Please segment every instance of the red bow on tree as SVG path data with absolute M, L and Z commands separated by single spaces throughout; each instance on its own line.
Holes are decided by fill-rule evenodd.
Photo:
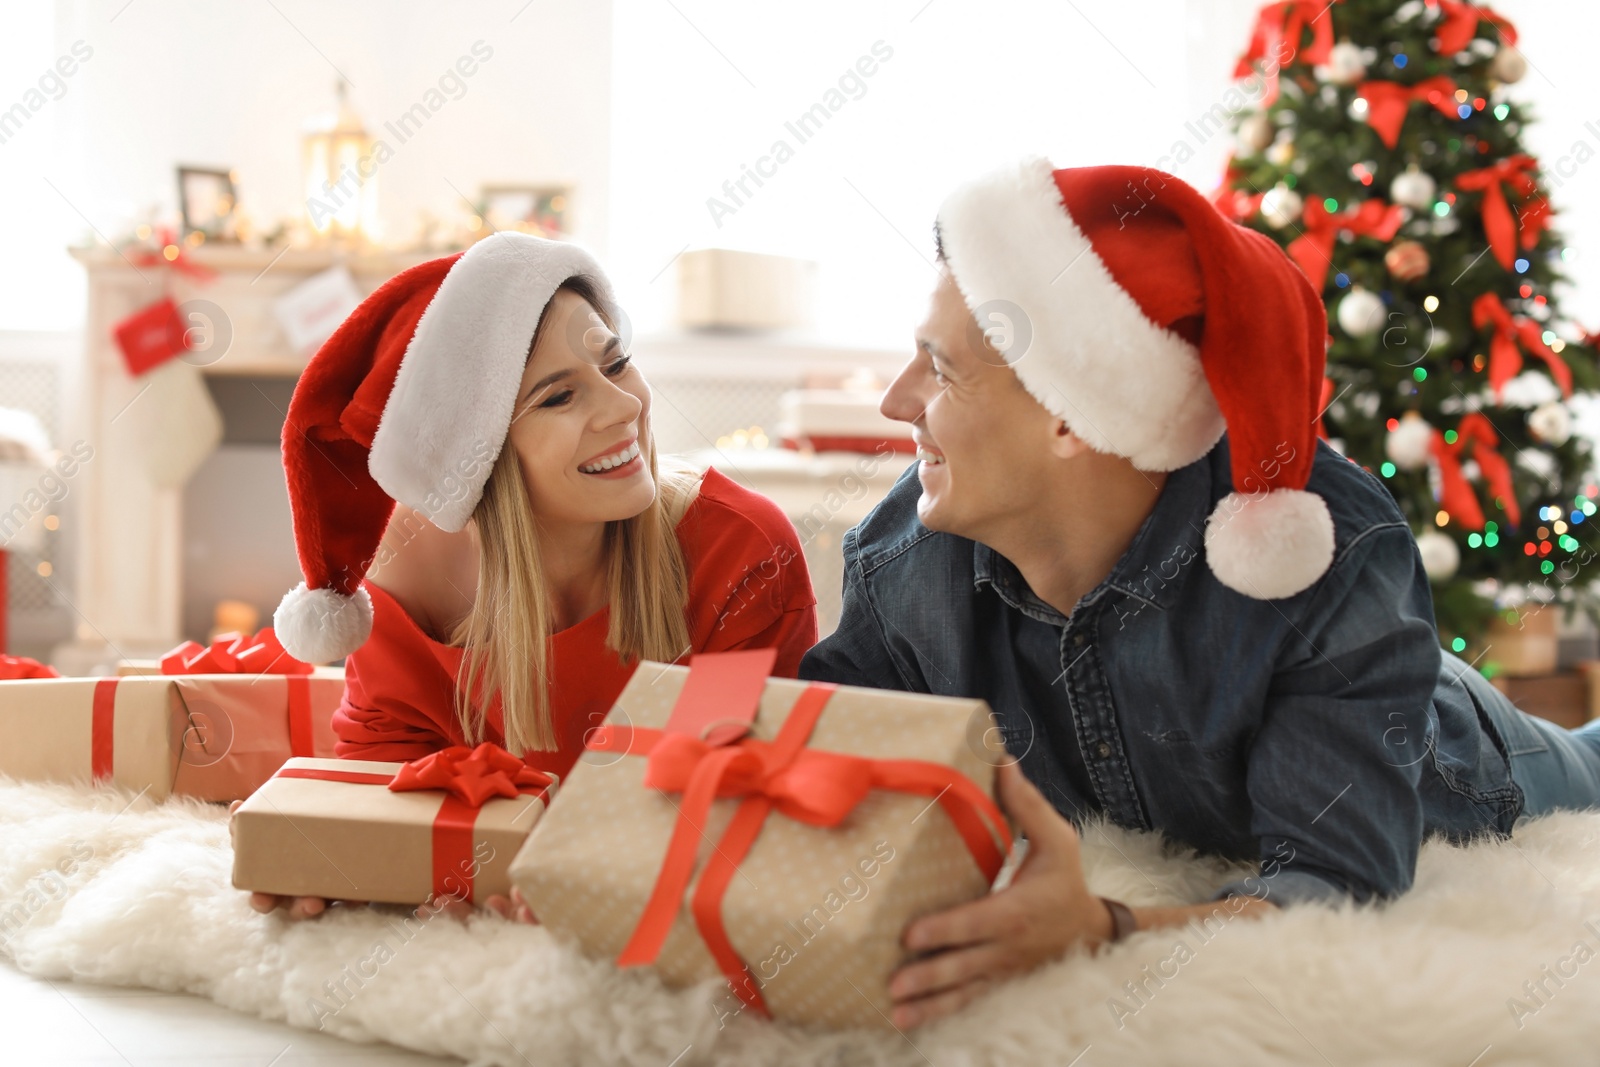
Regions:
M 1266 107 L 1276 100 L 1278 93 L 1278 70 L 1294 61 L 1306 29 L 1312 29 L 1313 41 L 1299 58 L 1312 65 L 1327 64 L 1334 41 L 1331 16 L 1326 11 L 1335 0 L 1282 0 L 1260 7 L 1248 49 L 1237 61 L 1234 78 L 1244 78 L 1253 74 L 1258 61 L 1267 60 L 1266 84 L 1261 107 Z
M 1244 179 L 1245 169 L 1230 158 L 1226 168 L 1222 185 L 1212 194 L 1211 201 L 1220 213 L 1236 221 L 1241 221 L 1255 215 L 1265 194 L 1261 192 L 1248 194 L 1234 188 L 1235 183 Z
M 1456 179 L 1456 187 L 1463 191 L 1481 191 L 1483 195 L 1482 210 L 1485 232 L 1496 259 L 1506 271 L 1512 268 L 1515 255 L 1517 225 L 1503 189 L 1508 184 L 1523 198 L 1532 197 L 1537 191 L 1537 183 L 1531 172 L 1538 165 L 1532 156 L 1518 153 L 1485 168 L 1460 173 Z M 1523 206 L 1530 209 L 1523 218 L 1523 245 L 1526 250 L 1537 243 L 1539 232 L 1548 225 L 1549 206 L 1541 196 L 1537 203 L 1525 202 Z
M 1327 209 L 1323 200 L 1308 199 L 1303 212 L 1304 233 L 1288 245 L 1288 252 L 1320 294 L 1324 287 L 1336 239 L 1341 232 L 1387 242 L 1393 238 L 1405 218 L 1405 208 L 1375 199 L 1367 199 L 1354 211 L 1336 215 Z
M 1509 462 L 1497 451 L 1498 437 L 1489 419 L 1480 412 L 1472 412 L 1464 417 L 1458 427 L 1456 441 L 1447 444 L 1443 435 L 1435 428 L 1430 444 L 1430 453 L 1438 464 L 1441 477 L 1441 507 L 1470 530 L 1483 530 L 1485 518 L 1476 494 L 1461 469 L 1461 454 L 1469 445 L 1473 449 L 1471 458 L 1477 463 L 1492 496 L 1499 498 L 1512 525 L 1520 525 L 1520 509 L 1515 496 Z
M 1442 55 L 1451 55 L 1464 49 L 1476 35 L 1480 19 L 1488 22 L 1498 30 L 1504 46 L 1514 46 L 1519 38 L 1511 21 L 1485 7 L 1479 7 L 1456 0 L 1429 0 L 1430 5 L 1439 9 L 1445 17 L 1435 32 L 1439 42 L 1438 52 Z
M 394 791 L 427 790 L 443 790 L 473 808 L 478 808 L 494 796 L 514 798 L 522 794 L 537 792 L 554 784 L 554 777 L 532 767 L 500 746 L 490 742 L 484 742 L 475 747 L 451 746 L 404 764 L 387 786 Z
M 1513 317 L 1495 293 L 1484 293 L 1473 302 L 1472 320 L 1475 327 L 1481 329 L 1486 325 L 1492 325 L 1494 332 L 1489 344 L 1489 383 L 1498 402 L 1505 384 L 1520 372 L 1524 361 L 1518 343 L 1546 363 L 1551 375 L 1559 385 L 1564 396 L 1572 392 L 1571 370 L 1559 355 L 1543 341 L 1543 327 L 1526 317 Z
M 1368 103 L 1367 122 L 1389 149 L 1395 147 L 1410 105 L 1419 101 L 1427 102 L 1449 117 L 1457 119 L 1456 85 L 1447 75 L 1437 75 L 1411 86 L 1388 81 L 1364 81 L 1358 86 L 1357 95 Z
M 230 673 L 290 675 L 308 675 L 314 672 L 313 665 L 295 659 L 284 650 L 271 627 L 263 627 L 254 637 L 232 632 L 220 635 L 207 647 L 189 640 L 171 650 L 161 658 L 161 673 L 167 675 Z

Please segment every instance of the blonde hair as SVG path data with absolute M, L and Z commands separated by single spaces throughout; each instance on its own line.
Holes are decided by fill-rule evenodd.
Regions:
M 505 746 L 514 753 L 555 750 L 557 741 L 550 703 L 548 650 L 553 614 L 540 555 L 539 529 L 516 450 L 507 444 L 496 461 L 473 514 L 479 541 L 477 588 L 472 611 L 453 628 L 451 643 L 464 648 L 463 667 L 456 689 L 456 715 L 469 745 L 481 741 L 489 705 L 500 696 Z M 642 450 L 658 492 L 639 516 L 606 522 L 603 537 L 610 614 L 606 644 L 624 664 L 646 658 L 671 662 L 688 651 L 687 574 L 675 528 L 697 492 L 701 471 L 658 454 L 647 424 L 641 436 Z M 562 286 L 585 298 L 610 326 L 616 318 L 586 279 L 574 279 Z

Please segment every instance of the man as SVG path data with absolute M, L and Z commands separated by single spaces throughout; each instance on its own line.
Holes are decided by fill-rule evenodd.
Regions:
M 1030 843 L 1026 860 L 1007 889 L 908 926 L 905 947 L 922 954 L 893 977 L 897 1025 L 912 1026 L 963 1005 L 989 981 L 1127 933 L 1127 910 L 1086 890 L 1075 827 L 1092 813 L 1227 858 L 1261 861 L 1261 876 L 1229 882 L 1202 904 L 1131 909 L 1132 929 L 1177 925 L 1217 912 L 1256 917 L 1299 902 L 1388 899 L 1409 888 L 1424 837 L 1508 836 L 1520 814 L 1600 803 L 1600 727 L 1572 735 L 1515 710 L 1476 671 L 1438 646 L 1429 587 L 1411 531 L 1382 483 L 1317 439 L 1327 322 L 1320 299 L 1274 243 L 1225 219 L 1179 179 L 1140 167 L 1060 170 L 1034 159 L 963 186 L 941 208 L 936 229 L 942 269 L 912 359 L 882 400 L 883 413 L 914 425 L 919 461 L 846 540 L 843 621 L 802 663 L 802 678 L 987 699 L 1018 766 L 1000 767 L 999 796 Z M 1008 331 L 979 331 L 997 317 Z

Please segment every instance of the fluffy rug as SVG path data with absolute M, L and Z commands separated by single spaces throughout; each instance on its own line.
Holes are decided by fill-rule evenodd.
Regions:
M 1194 928 L 1147 931 L 1095 958 L 1080 954 L 997 989 L 955 1017 L 914 1031 L 812 1033 L 741 1016 L 719 1028 L 715 983 L 673 993 L 647 974 L 584 959 L 542 930 L 484 915 L 465 922 L 443 914 L 404 926 L 404 910 L 340 909 L 303 924 L 256 914 L 229 884 L 231 855 L 224 808 L 180 799 L 161 804 L 116 793 L 0 781 L 0 949 L 31 975 L 195 993 L 238 1011 L 364 1042 L 377 1040 L 482 1064 L 805 1065 L 1266 1063 L 1471 1065 L 1593 1062 L 1600 1038 L 1600 814 L 1564 813 L 1523 824 L 1512 842 L 1424 847 L 1414 890 L 1385 909 L 1299 907 L 1258 922 L 1235 918 L 1207 935 Z M 1164 851 L 1158 838 L 1093 826 L 1085 834 L 1084 855 L 1091 889 L 1138 905 L 1197 901 L 1240 868 Z

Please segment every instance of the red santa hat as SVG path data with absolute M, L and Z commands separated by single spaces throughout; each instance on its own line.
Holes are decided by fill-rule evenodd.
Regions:
M 1313 462 L 1327 338 L 1325 308 L 1303 275 L 1274 241 L 1224 218 L 1202 194 L 1172 175 L 1144 167 L 1112 166 L 1058 169 L 1037 157 L 1000 169 L 956 189 L 940 207 L 937 226 L 941 248 L 955 282 L 982 327 L 990 315 L 1021 311 L 1021 326 L 1004 355 L 1032 396 L 1097 451 L 1124 456 L 1142 470 L 1171 471 L 1205 456 L 1227 431 L 1234 491 L 1217 503 L 1207 522 L 1205 540 L 1207 564 L 1222 584 L 1256 599 L 1292 596 L 1314 583 L 1332 563 L 1335 530 L 1324 499 L 1305 490 Z
M 540 316 L 561 283 L 581 274 L 608 300 L 613 299 L 609 282 L 595 258 L 576 245 L 515 233 L 498 233 L 459 253 L 419 264 L 391 278 L 361 303 L 312 357 L 295 388 L 281 440 L 297 553 L 305 580 L 284 596 L 274 615 L 274 631 L 285 649 L 298 659 L 318 664 L 346 656 L 365 642 L 371 628 L 373 606 L 361 584 L 397 501 L 416 509 L 442 530 L 460 531 L 471 516 L 509 431 L 517 391 Z

